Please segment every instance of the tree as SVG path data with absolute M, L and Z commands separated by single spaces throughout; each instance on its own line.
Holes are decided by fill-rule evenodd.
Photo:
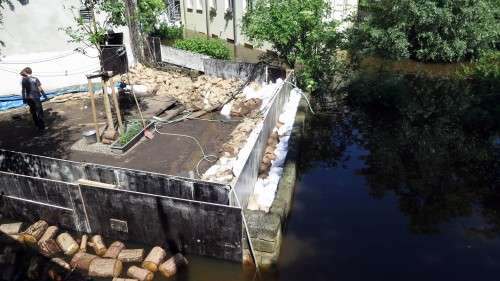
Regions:
M 70 6 L 69 8 L 73 14 L 75 24 L 73 25 L 62 28 L 70 38 L 69 42 L 81 44 L 87 47 L 95 48 L 98 52 L 98 56 L 102 64 L 102 46 L 106 38 L 107 28 L 113 22 L 112 13 L 103 13 L 104 9 L 99 9 L 97 8 L 110 3 L 115 0 L 81 0 L 82 6 L 85 10 L 81 10 L 81 7 Z M 105 19 L 101 21 L 96 18 L 99 16 Z M 86 17 L 80 13 L 86 11 Z
M 301 85 L 311 91 L 317 89 L 319 82 L 323 85 L 330 84 L 320 82 L 332 81 L 331 77 L 341 72 L 338 70 L 345 70 L 343 60 L 338 56 L 337 52 L 342 41 L 342 34 L 336 31 L 337 24 L 334 20 L 329 20 L 330 10 L 329 4 L 324 0 L 257 0 L 243 18 L 243 33 L 260 46 L 265 42 L 270 43 L 280 59 L 284 60 L 291 68 L 297 67 Z
M 362 16 L 350 31 L 350 42 L 351 48 L 357 55 L 375 55 L 392 59 L 412 58 L 419 61 L 432 62 L 454 62 L 467 61 L 478 57 L 482 51 L 494 49 L 500 38 L 500 22 L 498 18 L 500 11 L 500 1 L 496 0 L 382 0 L 378 1 L 364 1 L 362 7 Z

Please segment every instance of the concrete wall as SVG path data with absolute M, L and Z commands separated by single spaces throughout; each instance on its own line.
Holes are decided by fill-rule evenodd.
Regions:
M 264 73 L 264 66 L 256 64 L 240 62 L 235 62 L 224 60 L 213 59 L 207 56 L 174 48 L 163 45 L 161 47 L 161 60 L 167 63 L 203 72 L 208 75 L 219 77 L 225 79 L 230 79 L 235 78 L 243 80 L 262 80 Z
M 229 187 L 223 184 L 209 183 L 203 181 L 160 174 L 135 170 L 63 160 L 23 153 L 0 150 L 0 171 L 33 177 L 59 181 L 76 184 L 79 179 L 84 179 L 115 185 L 120 189 L 145 193 L 213 203 L 227 205 L 229 204 Z
M 202 255 L 240 262 L 242 258 L 242 217 L 240 208 L 229 206 L 229 190 L 223 185 L 145 172 L 61 160 L 20 153 L 0 150 L 0 212 L 4 217 L 31 222 L 42 219 L 65 229 L 90 233 L 99 233 L 111 239 L 140 242 L 152 245 L 162 245 L 174 252 L 180 251 L 190 254 Z M 68 182 L 49 179 L 50 177 L 74 181 L 81 177 L 106 183 L 105 185 L 91 182 Z
M 210 57 L 203 55 L 190 52 L 162 45 L 161 48 L 161 57 L 162 61 L 172 64 L 203 72 L 204 70 L 203 59 L 209 59 Z
M 80 0 L 11 0 L 14 5 L 13 11 L 7 7 L 2 10 L 4 18 L 4 25 L 0 27 L 0 39 L 7 45 L 1 49 L 0 66 L 0 95 L 21 94 L 19 73 L 21 69 L 27 66 L 32 68 L 35 76 L 40 79 L 43 87 L 48 90 L 75 85 L 86 84 L 85 74 L 100 69 L 96 50 L 92 48 L 86 48 L 87 56 L 74 51 L 77 47 L 87 47 L 82 45 L 68 42 L 68 36 L 60 28 L 73 25 L 73 14 L 68 8 L 72 6 L 80 7 Z M 128 60 L 133 65 L 134 59 L 130 50 L 130 43 L 127 27 L 116 29 L 117 32 L 124 32 L 124 42 L 127 48 Z

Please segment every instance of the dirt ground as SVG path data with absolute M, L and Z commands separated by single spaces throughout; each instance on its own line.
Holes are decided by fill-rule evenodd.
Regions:
M 124 155 L 111 156 L 102 154 L 72 151 L 70 147 L 81 138 L 82 132 L 93 128 L 89 100 L 77 100 L 60 103 L 44 103 L 44 108 L 47 130 L 41 134 L 34 126 L 28 108 L 22 108 L 0 113 L 0 148 L 10 150 L 30 153 L 64 159 L 123 167 L 174 175 L 188 176 L 190 171 L 194 171 L 196 164 L 202 156 L 199 147 L 191 139 L 156 134 L 152 140 L 143 139 L 138 145 Z M 190 135 L 198 139 L 207 154 L 219 155 L 223 144 L 229 140 L 231 131 L 237 126 L 237 122 L 222 123 L 199 120 L 188 120 L 182 122 L 163 126 L 160 131 L 171 133 Z M 204 161 L 200 166 L 201 173 L 211 165 Z M 129 109 L 125 111 L 127 116 L 134 116 L 134 111 Z M 102 112 L 97 121 L 104 123 L 105 117 Z M 206 118 L 217 118 L 219 114 L 211 116 L 202 116 Z M 102 108 L 102 102 L 98 100 L 97 108 Z

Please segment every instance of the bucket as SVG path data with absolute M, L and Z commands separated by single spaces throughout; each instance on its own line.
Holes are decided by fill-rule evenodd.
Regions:
M 87 144 L 92 144 L 97 142 L 97 140 L 96 131 L 94 130 L 88 130 L 90 131 L 86 131 L 82 134 L 84 138 L 85 139 Z

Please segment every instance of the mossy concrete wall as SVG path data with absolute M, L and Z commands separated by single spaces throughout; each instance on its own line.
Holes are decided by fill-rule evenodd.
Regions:
M 293 198 L 297 176 L 297 162 L 299 158 L 300 146 L 300 141 L 303 135 L 304 124 L 308 108 L 306 102 L 303 98 L 298 108 L 289 142 L 289 149 L 285 163 L 283 174 L 278 185 L 276 196 L 269 212 L 245 210 L 244 212 L 248 225 L 252 243 L 258 264 L 262 269 L 271 269 L 276 266 L 279 258 L 281 247 L 283 234 L 287 219 L 292 208 Z M 252 258 L 248 249 L 244 249 L 244 263 L 252 262 Z M 248 244 L 245 240 L 244 246 Z

